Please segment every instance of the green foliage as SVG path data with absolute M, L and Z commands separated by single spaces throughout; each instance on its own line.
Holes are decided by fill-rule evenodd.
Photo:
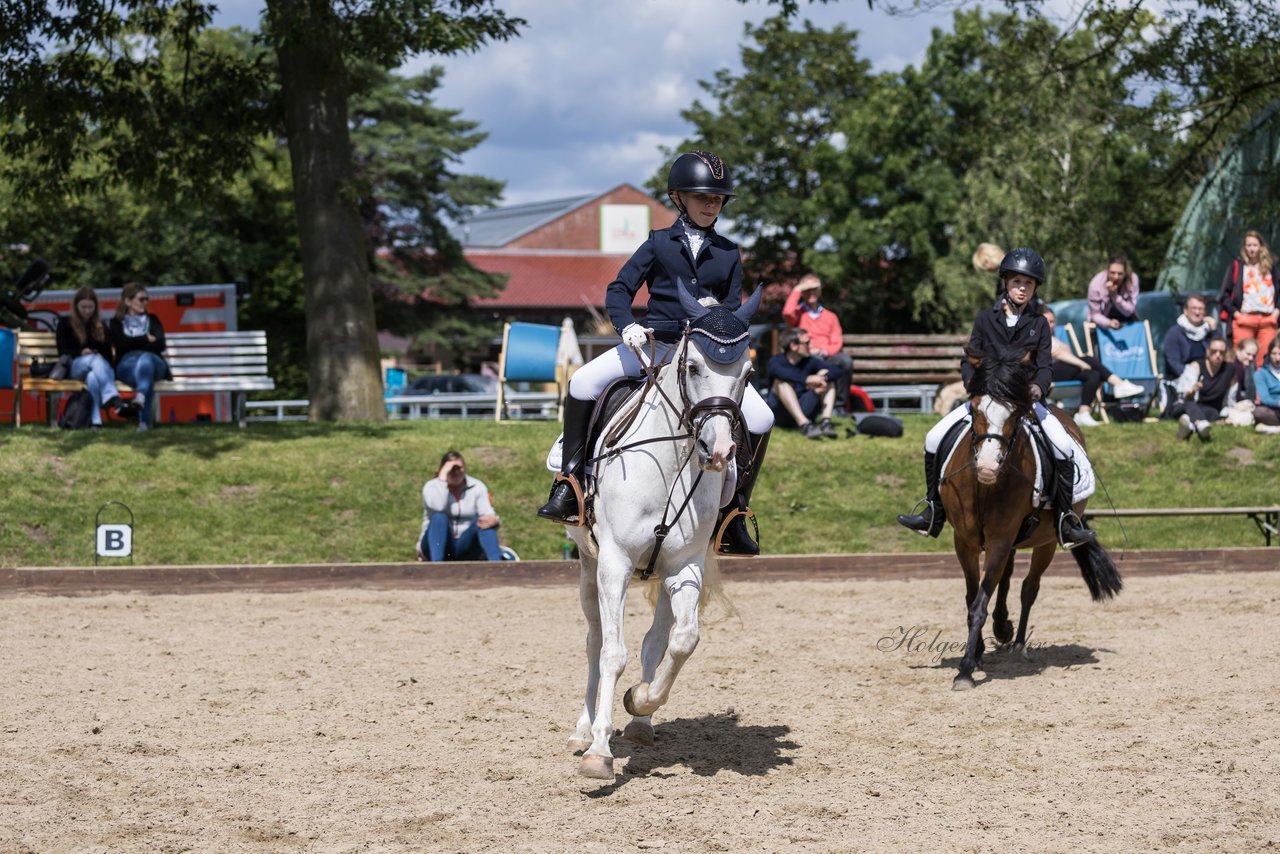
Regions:
M 504 423 L 477 421 L 423 421 L 348 425 L 256 424 L 242 431 L 225 426 L 163 426 L 141 437 L 124 425 L 110 425 L 99 434 L 30 427 L 3 434 L 0 474 L 7 486 L 0 504 L 0 566 L 78 566 L 92 563 L 93 516 L 104 502 L 120 499 L 132 508 L 137 521 L 135 559 L 139 564 L 191 564 L 371 562 L 412 560 L 421 518 L 420 491 L 446 450 L 457 448 L 467 456 L 469 470 L 488 485 L 504 522 L 500 538 L 527 559 L 556 559 L 563 543 L 563 529 L 535 517 L 551 481 L 542 461 L 560 426 L 553 423 Z M 864 437 L 816 443 L 792 431 L 776 431 L 754 500 L 766 554 L 950 551 L 952 538 L 924 539 L 896 525 L 894 516 L 909 509 L 924 489 L 919 450 L 932 418 L 908 415 L 902 440 Z M 1147 507 L 1274 505 L 1280 442 L 1249 430 L 1219 426 L 1211 444 L 1177 442 L 1173 423 L 1115 425 L 1090 431 L 1086 437 L 1102 485 L 1090 506 Z M 1225 547 L 1263 544 L 1252 523 L 1243 517 L 1226 517 L 1198 526 L 1182 518 L 1096 522 L 1104 544 L 1118 556 L 1126 549 Z
M 838 27 L 827 33 L 805 23 L 793 31 L 784 16 L 748 30 L 741 74 L 722 72 L 704 86 L 716 106 L 697 103 L 683 115 L 696 127 L 693 142 L 721 153 L 732 167 L 742 200 L 726 211 L 750 248 L 747 261 L 755 273 L 774 280 L 810 268 L 825 279 L 824 302 L 840 314 L 847 332 L 966 329 L 978 307 L 991 299 L 993 280 L 973 272 L 969 259 L 979 242 L 1037 247 L 1051 264 L 1050 298 L 1081 295 L 1089 278 L 1117 251 L 1126 252 L 1149 283 L 1191 184 L 1170 169 L 1181 153 L 1167 95 L 1135 92 L 1139 82 L 1123 51 L 1143 48 L 1140 32 L 1132 28 L 1099 35 L 1087 29 L 1063 32 L 1042 17 L 960 11 L 952 34 L 935 31 L 922 65 L 874 76 L 857 56 L 857 34 Z

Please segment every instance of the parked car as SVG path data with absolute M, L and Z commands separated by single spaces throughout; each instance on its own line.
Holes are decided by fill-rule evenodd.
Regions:
M 493 418 L 496 410 L 499 383 L 496 377 L 478 374 L 441 374 L 418 376 L 395 396 L 405 398 L 424 398 L 423 403 L 417 405 L 417 417 L 456 418 Z M 505 388 L 509 414 L 514 417 L 557 418 L 558 408 L 554 394 L 540 395 L 538 400 L 529 402 L 527 394 L 520 394 L 508 384 Z M 397 414 L 401 417 L 415 417 L 413 405 L 399 403 Z M 436 405 L 429 402 L 434 396 L 448 401 Z M 524 399 L 512 408 L 513 395 L 517 401 Z
M 477 374 L 465 374 L 447 375 L 441 374 L 420 376 L 411 382 L 401 393 L 406 396 L 420 395 L 475 393 L 496 396 L 498 389 L 498 381 L 496 377 Z

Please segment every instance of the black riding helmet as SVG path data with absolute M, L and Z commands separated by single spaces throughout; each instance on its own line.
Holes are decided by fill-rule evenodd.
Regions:
M 708 152 L 695 150 L 680 155 L 673 163 L 669 171 L 667 185 L 669 195 L 674 192 L 698 192 L 723 195 L 726 203 L 734 196 L 732 179 L 724 162 L 716 155 Z M 683 213 L 683 208 L 677 203 Z
M 1046 279 L 1046 270 L 1043 258 L 1034 250 L 1027 248 L 1015 248 L 1005 255 L 999 266 L 997 285 L 1000 292 L 1004 290 L 1003 283 L 1005 279 L 1018 274 L 1026 275 L 1035 280 L 1038 286 L 1043 285 Z

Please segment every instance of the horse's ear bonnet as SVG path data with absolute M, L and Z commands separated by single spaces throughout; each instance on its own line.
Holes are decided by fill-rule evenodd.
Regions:
M 733 364 L 739 360 L 749 345 L 749 329 L 747 324 L 726 308 L 716 306 L 690 324 L 690 336 L 706 358 L 720 364 Z
M 682 280 L 677 278 L 677 291 L 690 321 L 689 332 L 691 338 L 705 357 L 718 364 L 732 364 L 738 361 L 749 346 L 749 322 L 758 308 L 764 288 L 759 288 L 735 311 L 720 305 L 702 306 L 684 288 Z

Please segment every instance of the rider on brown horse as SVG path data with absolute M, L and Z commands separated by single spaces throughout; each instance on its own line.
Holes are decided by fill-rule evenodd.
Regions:
M 1072 510 L 1077 471 L 1086 495 L 1092 492 L 1093 473 L 1082 447 L 1071 438 L 1063 426 L 1038 402 L 1047 397 L 1051 384 L 1050 328 L 1034 303 L 1036 288 L 1046 280 L 1045 264 L 1040 255 L 1031 249 L 1017 248 L 1008 253 L 1000 264 L 997 282 L 998 298 L 994 306 L 978 314 L 970 339 L 970 347 L 978 351 L 1031 350 L 1035 371 L 1031 392 L 1039 425 L 1053 448 L 1055 479 L 1052 487 L 1053 503 L 1059 514 L 1057 527 L 1060 542 L 1066 549 L 1096 541 L 1096 534 L 1085 526 Z M 938 537 L 946 519 L 939 495 L 941 468 L 937 455 L 940 444 L 952 427 L 968 417 L 968 406 L 961 406 L 939 421 L 927 434 L 924 459 L 927 489 L 921 514 L 897 516 L 899 523 L 924 535 Z M 973 366 L 965 359 L 961 364 L 962 377 L 968 389 L 973 373 Z

